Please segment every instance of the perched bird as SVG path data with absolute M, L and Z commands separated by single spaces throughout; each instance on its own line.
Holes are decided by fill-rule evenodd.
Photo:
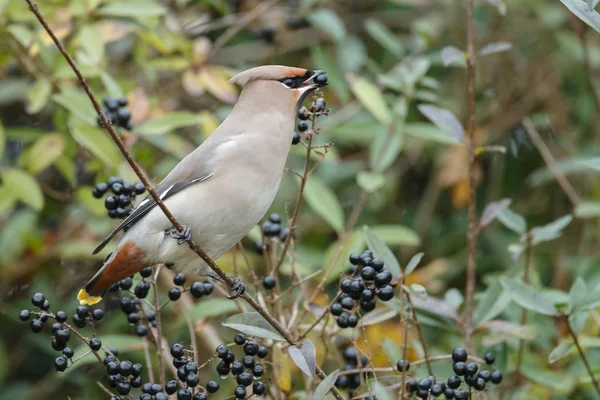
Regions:
M 138 206 L 95 250 L 94 255 L 102 250 L 118 232 L 127 227 L 126 232 L 102 267 L 80 291 L 77 297 L 81 304 L 94 304 L 100 301 L 105 291 L 113 284 L 140 271 L 147 266 L 159 263 L 174 265 L 178 270 L 195 269 L 200 273 L 206 271 L 206 264 L 187 246 L 180 246 L 192 237 L 213 260 L 230 249 L 250 231 L 268 211 L 278 190 L 293 137 L 297 108 L 310 91 L 327 84 L 326 72 L 274 65 L 256 67 L 237 74 L 229 81 L 244 86 L 240 96 L 231 113 L 223 122 L 201 145 L 182 160 L 155 189 L 157 193 L 179 222 L 185 226 L 184 232 L 177 232 L 150 196 L 144 199 Z

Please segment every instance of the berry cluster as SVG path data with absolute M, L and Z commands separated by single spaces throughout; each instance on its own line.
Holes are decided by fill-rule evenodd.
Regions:
M 281 216 L 277 213 L 272 213 L 267 220 L 262 223 L 262 228 L 264 236 L 267 240 L 264 246 L 262 239 L 258 239 L 256 243 L 256 252 L 261 255 L 263 254 L 263 248 L 270 249 L 269 242 L 274 240 L 281 242 L 285 242 L 290 234 L 290 230 L 289 227 L 282 226 L 282 220 Z
M 299 143 L 301 139 L 301 134 L 309 129 L 309 124 L 308 119 L 312 116 L 326 115 L 328 113 L 328 109 L 326 107 L 326 103 L 325 98 L 319 97 L 312 101 L 310 106 L 310 110 L 306 107 L 301 107 L 298 111 L 297 117 L 298 115 L 297 131 L 295 131 L 293 135 L 292 144 L 295 145 Z
M 353 347 L 349 347 L 344 350 L 343 356 L 346 363 L 344 370 L 358 369 L 360 360 L 360 367 L 363 368 L 367 366 L 368 360 L 365 355 L 358 355 L 356 349 Z M 342 389 L 348 389 L 351 393 L 361 385 L 361 378 L 359 373 L 355 373 L 357 374 L 340 375 L 335 382 L 335 387 Z
M 67 324 L 68 316 L 64 311 L 50 312 L 50 303 L 42 293 L 37 293 L 32 296 L 31 301 L 35 308 L 33 311 L 27 310 L 20 311 L 19 315 L 19 319 L 24 322 L 30 320 L 32 315 L 37 315 L 31 320 L 30 327 L 33 333 L 39 333 L 43 330 L 45 325 L 49 318 L 53 318 L 56 322 L 51 325 L 52 338 L 51 345 L 54 350 L 62 352 L 62 355 L 55 359 L 54 366 L 57 372 L 63 372 L 67 369 L 68 365 L 74 354 L 72 348 L 68 346 L 73 328 Z M 104 318 L 104 311 L 100 309 L 89 310 L 86 306 L 78 306 L 72 319 L 75 326 L 80 328 L 85 327 L 87 322 L 99 321 Z M 88 347 L 95 352 L 99 351 L 102 347 L 102 342 L 98 337 L 93 337 L 87 341 Z
M 264 368 L 255 357 L 256 355 L 259 359 L 263 359 L 268 356 L 268 349 L 252 340 L 246 339 L 243 334 L 237 334 L 234 338 L 234 343 L 243 347 L 244 356 L 241 361 L 237 361 L 234 353 L 224 344 L 219 345 L 215 351 L 216 356 L 221 360 L 215 369 L 223 380 L 231 373 L 235 378 L 238 385 L 234 391 L 234 397 L 238 399 L 242 399 L 246 398 L 246 391 L 248 386 L 252 385 L 252 393 L 257 396 L 263 395 L 266 391 L 266 386 L 260 379 L 264 373 Z
M 131 113 L 127 106 L 128 102 L 125 97 L 114 98 L 110 97 L 103 98 L 104 107 L 102 111 L 104 115 L 111 123 L 118 126 L 130 132 L 133 128 L 130 121 L 131 117 Z M 98 115 L 97 121 L 98 125 L 102 128 L 102 119 Z
M 358 322 L 359 317 L 357 312 L 359 307 L 363 313 L 367 313 L 375 309 L 376 305 L 376 297 L 383 301 L 390 301 L 394 296 L 394 288 L 392 285 L 392 275 L 390 271 L 384 268 L 384 262 L 378 258 L 373 258 L 373 254 L 371 250 L 367 250 L 361 254 L 357 253 L 352 253 L 349 258 L 351 264 L 348 271 L 349 277 L 344 278 L 341 282 L 340 287 L 341 293 L 338 297 L 337 302 L 330 307 L 330 311 L 333 316 L 337 317 L 337 323 L 340 328 L 356 327 Z
M 101 182 L 96 185 L 92 192 L 93 196 L 99 199 L 101 198 L 110 191 L 112 194 L 106 197 L 104 203 L 110 218 L 126 218 L 133 210 L 132 203 L 137 195 L 144 193 L 146 189 L 141 182 L 134 183 L 124 182 L 122 178 L 115 176 L 109 178 L 107 182 Z
M 177 370 L 177 377 L 181 384 L 182 388 L 176 380 L 168 381 L 164 389 L 169 395 L 177 393 L 177 400 L 206 400 L 209 393 L 214 393 L 218 391 L 221 386 L 215 381 L 208 381 L 205 388 L 199 385 L 198 367 L 191 357 L 191 352 L 187 350 L 180 344 L 176 343 L 171 346 L 170 352 L 173 357 L 173 365 Z
M 106 355 L 103 361 L 108 376 L 107 381 L 109 386 L 116 389 L 119 394 L 126 397 L 122 398 L 118 396 L 113 396 L 111 400 L 131 399 L 130 394 L 132 388 L 137 388 L 144 387 L 144 393 L 148 388 L 156 390 L 155 394 L 162 393 L 162 387 L 159 391 L 160 384 L 145 383 L 143 384 L 141 375 L 143 370 L 142 364 L 134 363 L 128 360 L 118 360 L 118 351 L 115 349 L 110 349 L 110 353 Z M 155 400 L 165 400 L 168 398 L 163 391 L 162 396 L 156 395 Z
M 426 399 L 437 398 L 443 395 L 448 399 L 464 400 L 468 398 L 470 390 L 481 391 L 485 390 L 487 383 L 498 384 L 502 382 L 502 373 L 498 370 L 491 371 L 487 369 L 480 369 L 478 364 L 474 362 L 467 363 L 467 351 L 463 348 L 455 348 L 452 354 L 454 375 L 450 376 L 446 382 L 442 381 L 438 381 L 432 376 L 420 380 L 410 379 L 407 383 L 407 390 L 414 394 L 421 399 Z M 407 372 L 410 368 L 410 363 L 406 360 L 399 360 L 396 366 L 399 372 Z M 487 365 L 492 365 L 495 360 L 495 356 L 491 353 L 486 353 L 484 358 Z M 464 383 L 467 387 L 461 388 Z
M 154 327 L 156 326 L 156 314 L 153 309 L 143 310 L 141 299 L 147 298 L 151 288 L 151 282 L 146 279 L 152 276 L 153 271 L 152 267 L 148 267 L 138 272 L 143 279 L 134 287 L 133 292 L 136 298 L 126 297 L 122 297 L 120 301 L 120 309 L 127 315 L 127 319 L 131 326 L 135 326 L 135 333 L 141 337 L 148 335 L 148 328 L 143 322 L 145 320 Z M 213 291 L 214 287 L 211 283 L 196 281 L 189 288 L 181 289 L 175 286 L 169 290 L 169 299 L 173 301 L 178 300 L 183 292 L 188 291 L 196 298 L 210 295 Z M 133 277 L 128 277 L 112 285 L 108 292 L 114 292 L 119 290 L 130 291 L 133 285 Z M 183 286 L 186 280 L 185 275 L 179 273 L 173 278 L 174 285 Z

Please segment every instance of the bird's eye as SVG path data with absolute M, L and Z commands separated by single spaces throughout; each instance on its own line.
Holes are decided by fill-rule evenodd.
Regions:
M 289 88 L 291 88 L 295 87 L 295 79 L 291 78 L 287 78 L 283 79 L 282 83 Z

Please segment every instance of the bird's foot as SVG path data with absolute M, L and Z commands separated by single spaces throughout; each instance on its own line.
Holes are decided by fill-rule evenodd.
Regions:
M 172 238 L 177 240 L 177 245 L 181 245 L 191 240 L 192 235 L 191 228 L 187 227 L 184 224 L 181 231 L 178 231 L 177 228 L 173 227 L 164 231 L 166 236 L 167 234 Z
M 235 299 L 239 297 L 245 293 L 246 286 L 240 278 L 234 277 L 233 280 L 233 285 L 229 286 L 228 287 L 229 294 L 228 298 Z M 220 276 L 213 272 L 212 271 L 209 275 L 211 278 L 226 285 L 227 284 Z

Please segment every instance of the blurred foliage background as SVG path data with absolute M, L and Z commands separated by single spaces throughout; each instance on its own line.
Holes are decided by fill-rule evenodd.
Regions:
M 240 90 L 226 83 L 238 70 L 261 64 L 280 64 L 327 70 L 331 85 L 323 91 L 331 114 L 319 120 L 318 144 L 333 142 L 310 181 L 296 231 L 297 268 L 304 276 L 327 265 L 336 242 L 357 202 L 367 200 L 355 228 L 348 236 L 344 254 L 365 249 L 361 226 L 368 225 L 393 249 L 401 265 L 422 250 L 424 258 L 407 283 L 420 285 L 454 311 L 462 308 L 465 278 L 468 189 L 466 148 L 456 130 L 430 122 L 419 105 L 432 104 L 451 112 L 466 126 L 465 5 L 461 0 L 52 0 L 39 2 L 40 10 L 74 58 L 97 96 L 127 96 L 134 130 L 122 133 L 126 144 L 156 183 L 183 157 L 212 133 L 230 110 Z M 531 283 L 547 295 L 563 301 L 578 276 L 590 292 L 600 290 L 599 235 L 600 197 L 599 172 L 584 162 L 600 151 L 600 105 L 596 82 L 600 64 L 600 36 L 556 1 L 479 0 L 475 2 L 476 49 L 483 49 L 477 63 L 477 206 L 480 214 L 488 203 L 507 198 L 513 213 L 481 229 L 477 262 L 477 296 L 480 314 L 493 304 L 479 301 L 502 297 L 499 279 L 523 274 L 520 237 L 526 228 L 547 224 L 570 213 L 576 217 L 533 248 Z M 0 398 L 100 399 L 107 396 L 95 385 L 97 365 L 88 364 L 58 377 L 52 369 L 53 352 L 47 340 L 30 333 L 16 318 L 34 291 L 43 291 L 54 305 L 74 310 L 76 290 L 96 271 L 109 249 L 94 257 L 91 250 L 116 224 L 107 217 L 102 202 L 91 197 L 91 187 L 115 174 L 136 182 L 136 178 L 104 131 L 97 126 L 95 113 L 74 75 L 22 0 L 0 0 Z M 517 390 L 509 378 L 505 395 L 525 399 L 596 399 L 579 356 L 575 351 L 550 361 L 548 355 L 568 336 L 563 324 L 544 315 L 530 315 L 527 327 L 520 326 L 521 307 L 509 301 L 491 316 L 505 323 L 477 330 L 477 349 L 495 348 L 509 377 L 520 337 L 526 339 L 524 366 L 527 382 Z M 422 306 L 424 330 L 430 354 L 446 354 L 463 340 L 449 317 Z M 591 310 L 577 328 L 595 372 L 600 375 L 600 316 Z M 128 329 L 125 318 L 114 316 L 100 325 L 100 332 L 142 360 L 138 339 Z M 367 329 L 376 365 L 389 365 L 384 354 L 376 347 L 386 339 L 401 343 L 400 321 L 394 318 Z M 287 173 L 272 211 L 288 214 L 298 189 L 298 178 Z M 212 352 L 215 337 L 232 335 L 218 324 L 233 308 L 217 301 L 222 310 L 197 328 L 214 330 L 205 351 Z M 173 340 L 186 340 L 187 329 L 175 311 L 164 323 Z M 288 167 L 303 168 L 305 148 L 293 145 Z M 521 122 L 530 116 L 543 142 L 534 141 Z M 565 193 L 548 164 L 568 179 L 574 193 Z M 230 253 L 217 261 L 226 271 L 233 271 Z M 423 355 L 417 342 L 410 342 L 414 358 Z M 252 251 L 257 237 L 254 231 L 244 245 Z M 104 303 L 108 313 L 119 306 L 109 299 Z M 336 272 L 327 293 L 335 293 Z M 259 270 L 261 258 L 251 255 Z

